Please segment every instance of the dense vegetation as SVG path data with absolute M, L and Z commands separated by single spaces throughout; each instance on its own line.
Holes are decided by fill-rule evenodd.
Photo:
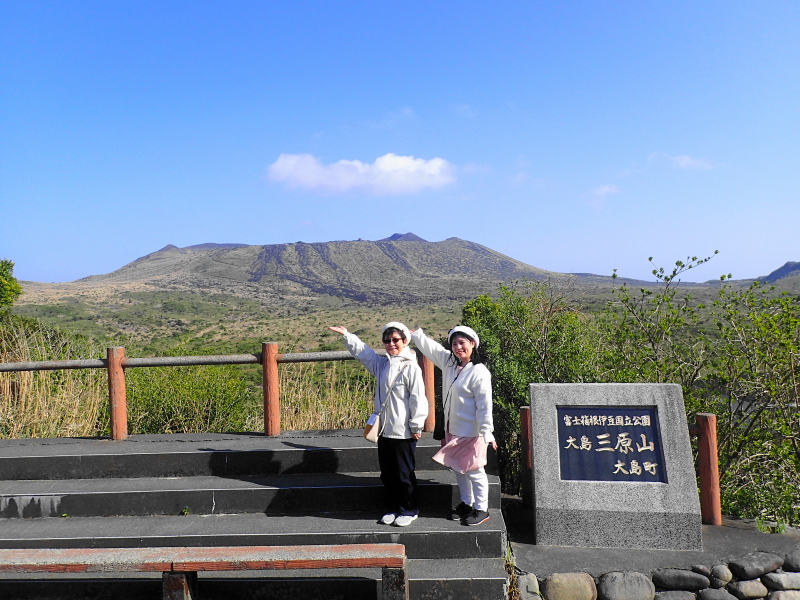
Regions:
M 693 258 L 677 262 L 672 272 L 654 269 L 660 288 L 632 290 L 626 284 L 615 289 L 603 312 L 593 316 L 582 311 L 568 287 L 556 282 L 528 282 L 501 288 L 496 298 L 481 296 L 464 305 L 463 319 L 480 334 L 494 378 L 496 427 L 501 444 L 500 461 L 506 491 L 515 491 L 519 485 L 519 408 L 529 402 L 527 387 L 529 382 L 666 382 L 682 384 L 689 419 L 697 412 L 717 413 L 723 510 L 727 514 L 771 519 L 786 523 L 800 524 L 800 329 L 800 298 L 786 294 L 776 295 L 756 282 L 747 289 L 735 289 L 722 285 L 710 306 L 694 302 L 690 295 L 678 296 L 677 277 L 709 259 Z
M 712 297 L 706 289 L 701 302 L 679 291 L 679 275 L 709 259 L 690 258 L 668 271 L 653 269 L 659 285 L 635 290 L 625 283 L 615 288 L 603 307 L 584 304 L 569 282 L 528 280 L 500 287 L 494 296 L 481 295 L 462 306 L 463 322 L 478 330 L 494 380 L 495 420 L 504 489 L 514 493 L 519 487 L 519 407 L 527 405 L 529 382 L 670 382 L 682 385 L 689 420 L 698 412 L 717 413 L 724 513 L 800 524 L 800 412 L 798 383 L 800 355 L 800 303 L 798 295 L 781 294 L 755 283 L 748 288 L 727 286 L 725 276 Z M 251 367 L 219 366 L 128 370 L 130 429 L 133 434 L 190 431 L 257 431 L 263 428 L 259 370 Z M 101 370 L 0 374 L 0 437 L 94 436 L 108 434 L 105 372 Z M 283 429 L 329 429 L 359 427 L 370 410 L 372 381 L 356 363 L 326 363 L 314 365 L 285 365 L 280 368 Z M 0 362 L 101 357 L 103 349 L 87 337 L 4 311 L 0 313 Z M 220 340 L 200 350 L 210 340 L 177 337 L 162 341 L 159 348 L 127 346 L 128 356 L 256 351 L 255 337 Z M 341 348 L 324 333 L 333 313 L 306 314 L 304 324 L 320 349 Z M 386 307 L 366 314 L 358 308 L 345 320 L 363 324 L 359 332 L 368 340 L 375 327 L 389 318 Z M 433 314 L 416 323 L 410 314 L 398 313 L 398 317 L 426 327 Z M 176 298 L 163 298 L 158 302 L 165 311 Z M 453 318 L 443 310 L 435 315 L 436 321 Z M 159 306 L 144 314 L 157 318 Z M 187 296 L 176 300 L 189 303 L 198 301 Z
M 22 293 L 22 289 L 18 281 L 13 275 L 13 271 L 14 263 L 6 258 L 0 261 L 0 308 L 12 305 Z
M 224 365 L 128 369 L 126 373 L 129 431 L 133 434 L 191 432 L 263 431 L 263 407 L 259 368 Z M 102 368 L 29 372 L 0 373 L 0 438 L 98 436 L 109 435 L 108 396 L 106 374 Z M 372 383 L 360 364 L 338 363 L 283 365 L 280 370 L 282 427 L 286 430 L 359 428 L 371 410 Z M 102 348 L 87 338 L 45 324 L 38 320 L 0 311 L 0 363 L 101 358 L 104 354 Z M 180 344 L 164 353 L 170 355 L 196 354 Z M 137 348 L 126 348 L 127 356 L 141 355 Z

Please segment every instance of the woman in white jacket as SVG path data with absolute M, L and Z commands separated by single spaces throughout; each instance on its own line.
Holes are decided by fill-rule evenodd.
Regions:
M 416 491 L 415 458 L 416 442 L 420 438 L 428 411 L 428 406 L 421 370 L 417 363 L 416 356 L 408 347 L 410 333 L 406 326 L 398 322 L 390 322 L 383 328 L 382 338 L 387 355 L 381 356 L 377 354 L 354 334 L 348 332 L 345 327 L 337 326 L 328 329 L 343 335 L 343 340 L 348 350 L 377 380 L 374 402 L 374 414 L 381 416 L 378 443 L 379 464 L 386 497 L 387 512 L 379 519 L 380 523 L 402 527 L 410 524 L 418 518 Z
M 449 350 L 425 335 L 422 329 L 415 330 L 410 336 L 421 352 L 442 370 L 442 391 L 445 425 L 445 443 L 433 459 L 454 471 L 458 482 L 461 500 L 460 504 L 453 509 L 451 517 L 465 525 L 478 525 L 489 519 L 488 504 L 488 478 L 485 472 L 488 444 L 497 449 L 493 432 L 491 375 L 485 365 L 476 363 L 476 351 L 480 342 L 478 335 L 473 329 L 465 326 L 457 326 L 450 331 L 448 336 Z

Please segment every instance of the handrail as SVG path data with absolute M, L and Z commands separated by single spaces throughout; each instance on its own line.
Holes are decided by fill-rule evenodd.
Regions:
M 233 364 L 262 364 L 262 353 L 255 354 L 225 355 L 208 355 L 169 357 L 156 357 L 126 358 L 122 361 L 124 368 L 183 366 L 209 366 Z M 0 372 L 19 372 L 23 371 L 107 368 L 108 359 L 78 359 L 78 360 L 44 361 L 0 363 Z M 295 363 L 346 360 L 354 360 L 348 351 L 329 351 L 325 352 L 295 353 L 277 354 L 277 363 Z M 385 350 L 378 350 L 378 354 L 385 355 Z
M 348 351 L 333 351 L 279 354 L 276 342 L 262 343 L 262 352 L 251 354 L 126 358 L 124 347 L 108 347 L 106 359 L 88 359 L 0 363 L 0 373 L 7 372 L 39 371 L 77 369 L 104 369 L 108 370 L 110 415 L 112 439 L 119 440 L 128 438 L 126 388 L 124 372 L 129 368 L 188 366 L 206 366 L 254 364 L 262 364 L 263 376 L 265 434 L 271 436 L 280 435 L 280 397 L 278 373 L 278 364 L 354 360 Z M 432 431 L 434 426 L 434 366 L 430 360 L 419 354 L 418 359 L 422 370 L 429 407 L 429 414 L 424 427 L 424 431 Z M 375 350 L 378 355 L 386 355 L 385 350 Z

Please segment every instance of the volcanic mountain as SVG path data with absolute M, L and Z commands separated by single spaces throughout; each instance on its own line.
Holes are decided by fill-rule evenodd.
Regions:
M 321 243 L 294 243 L 257 246 L 240 244 L 204 244 L 182 248 L 170 245 L 136 260 L 109 274 L 88 277 L 80 281 L 88 283 L 118 283 L 141 282 L 161 286 L 198 287 L 228 287 L 242 285 L 286 291 L 291 290 L 383 303 L 402 301 L 431 301 L 463 299 L 495 290 L 498 283 L 524 278 L 541 278 L 559 275 L 523 263 L 481 245 L 454 237 L 440 242 L 428 242 L 411 233 L 394 235 L 378 241 L 336 241 Z

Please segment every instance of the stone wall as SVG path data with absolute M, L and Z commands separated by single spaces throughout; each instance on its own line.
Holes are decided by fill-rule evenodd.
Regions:
M 800 600 L 800 544 L 796 544 L 786 556 L 765 552 L 755 552 L 729 562 L 711 565 L 696 565 L 689 569 L 657 569 L 648 575 L 632 571 L 618 571 L 606 573 L 595 579 L 587 573 L 555 573 L 540 581 L 533 573 L 519 576 L 519 586 L 522 600 L 530 600 L 541 597 L 545 600 L 754 600 L 758 599 L 775 600 Z

